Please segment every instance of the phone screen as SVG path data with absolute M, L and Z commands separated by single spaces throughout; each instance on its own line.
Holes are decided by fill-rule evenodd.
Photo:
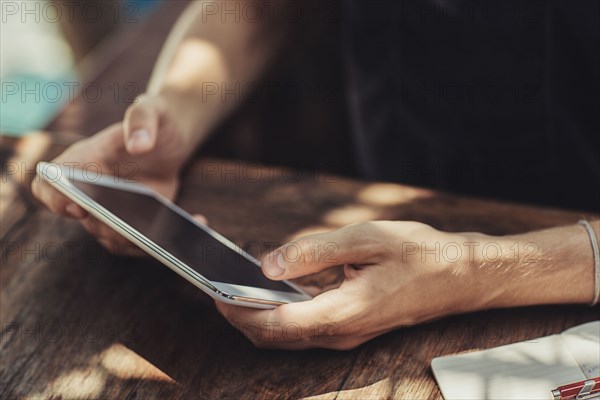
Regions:
M 300 293 L 283 282 L 269 280 L 253 262 L 221 242 L 204 230 L 182 216 L 152 196 L 79 181 L 71 180 L 72 184 L 103 207 L 210 281 L 246 286 L 291 293 Z

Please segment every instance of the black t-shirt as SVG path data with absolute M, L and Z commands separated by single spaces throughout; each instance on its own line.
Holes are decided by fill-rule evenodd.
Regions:
M 600 204 L 600 1 L 442 1 L 346 1 L 342 3 L 345 51 L 355 149 L 360 172 L 366 178 L 433 187 L 476 195 L 598 211 Z

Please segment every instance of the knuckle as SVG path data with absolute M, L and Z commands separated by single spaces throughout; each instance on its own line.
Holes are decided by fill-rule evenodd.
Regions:
M 380 232 L 381 230 L 381 222 L 379 221 L 367 221 L 363 222 L 360 222 L 358 225 L 355 233 L 363 235 L 367 235 L 371 236 L 376 234 Z
M 331 241 L 324 241 L 320 236 L 306 236 L 297 239 L 287 244 L 282 250 L 283 255 L 287 262 L 296 263 L 300 264 L 299 267 L 321 262 L 321 257 L 327 250 L 331 250 Z
M 343 330 L 344 335 L 351 336 L 359 335 L 363 330 L 363 325 L 357 322 L 349 322 L 345 324 L 344 323 Z
M 281 248 L 280 252 L 284 259 L 286 263 L 291 264 L 292 267 L 297 263 L 303 260 L 308 248 L 307 244 L 304 239 L 298 239 L 300 240 L 295 240 L 288 243 Z

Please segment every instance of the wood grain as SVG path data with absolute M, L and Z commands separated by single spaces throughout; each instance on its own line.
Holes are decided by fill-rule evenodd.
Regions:
M 471 313 L 394 331 L 349 352 L 315 350 L 304 352 L 268 351 L 256 349 L 218 314 L 208 297 L 163 266 L 148 259 L 121 258 L 108 254 L 76 222 L 58 217 L 39 206 L 28 191 L 32 174 L 11 174 L 7 168 L 24 163 L 24 170 L 32 170 L 39 159 L 51 159 L 70 143 L 121 119 L 128 104 L 122 96 L 116 101 L 108 95 L 93 104 L 80 95 L 48 128 L 49 133 L 42 132 L 22 140 L 2 138 L 2 184 L 0 196 L 1 245 L 0 288 L 0 399 L 27 398 L 219 399 L 294 398 L 329 399 L 434 399 L 441 398 L 428 366 L 434 356 L 486 348 L 555 333 L 597 317 L 597 310 L 573 306 L 539 307 Z M 206 214 L 215 229 L 255 255 L 302 234 L 339 227 L 354 222 L 375 219 L 418 220 L 448 231 L 472 230 L 495 234 L 507 234 L 575 222 L 584 214 L 470 198 L 400 185 L 356 181 L 330 174 L 324 170 L 281 168 L 268 163 L 269 158 L 250 152 L 267 164 L 204 158 L 194 161 L 185 175 L 178 203 L 189 212 Z M 104 89 L 115 83 L 136 83 L 135 95 L 144 89 L 154 61 L 167 32 L 186 2 L 171 2 L 147 21 L 117 34 L 88 57 L 88 81 L 99 83 Z M 335 282 L 340 276 L 334 272 L 302 279 L 302 284 L 323 286 Z M 246 136 L 243 141 L 224 141 L 229 145 L 249 142 Z M 287 159 L 280 151 L 274 161 Z M 223 131 L 234 128 L 226 123 Z
M 543 307 L 482 312 L 449 318 L 392 332 L 347 353 L 317 350 L 305 352 L 267 351 L 256 349 L 217 314 L 210 299 L 163 266 L 148 259 L 117 258 L 107 253 L 75 222 L 57 217 L 34 205 L 25 223 L 18 224 L 2 239 L 1 298 L 0 303 L 2 330 L 0 373 L 0 398 L 32 397 L 135 398 L 403 398 L 440 398 L 429 371 L 431 357 L 463 351 L 480 349 L 554 333 L 597 317 L 588 307 Z M 509 233 L 574 222 L 581 215 L 577 213 L 469 199 L 405 186 L 354 181 L 333 176 L 300 176 L 290 169 L 210 159 L 194 162 L 186 174 L 179 202 L 187 211 L 207 214 L 213 227 L 239 244 L 258 253 L 304 232 L 335 228 L 354 221 L 383 218 L 421 220 L 443 229 L 456 230 L 470 229 L 494 233 Z M 216 174 L 214 170 L 235 171 L 252 170 L 255 175 Z M 333 277 L 312 277 L 308 284 L 323 284 Z

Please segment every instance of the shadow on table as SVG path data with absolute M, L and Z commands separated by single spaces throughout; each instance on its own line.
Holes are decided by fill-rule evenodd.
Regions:
M 547 313 L 537 308 L 470 314 L 392 332 L 349 352 L 315 350 L 302 352 L 270 351 L 256 349 L 217 313 L 211 299 L 158 263 L 147 259 L 120 259 L 108 254 L 74 222 L 40 211 L 27 224 L 15 228 L 3 243 L 2 290 L 2 382 L 6 383 L 0 397 L 61 395 L 65 397 L 140 398 L 158 397 L 209 398 L 303 397 L 334 393 L 343 388 L 352 396 L 365 397 L 383 391 L 396 394 L 419 387 L 437 394 L 429 370 L 430 358 L 468 349 L 485 348 L 536 337 L 561 330 L 563 325 L 548 329 Z M 413 219 L 431 223 L 437 227 L 457 230 L 490 229 L 507 232 L 523 229 L 513 208 L 496 205 L 497 216 L 509 212 L 514 222 L 486 223 L 490 209 L 483 213 L 454 197 L 407 189 L 402 194 L 396 185 L 369 185 L 340 181 L 319 190 L 307 190 L 306 184 L 274 186 L 268 191 L 258 183 L 250 187 L 218 188 L 208 181 L 198 186 L 191 185 L 182 195 L 183 207 L 195 213 L 204 207 L 215 228 L 236 241 L 256 237 L 266 240 L 285 240 L 310 227 L 331 228 L 362 219 Z M 572 307 L 567 310 L 573 321 L 589 318 L 581 308 Z M 545 213 L 544 224 L 553 224 L 560 220 L 560 214 Z M 386 189 L 396 196 L 383 196 Z M 240 198 L 239 193 L 248 193 L 248 198 Z M 551 309 L 558 314 L 561 306 Z

